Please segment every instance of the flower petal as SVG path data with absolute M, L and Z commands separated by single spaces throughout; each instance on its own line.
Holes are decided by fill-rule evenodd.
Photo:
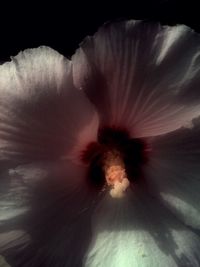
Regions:
M 0 66 L 0 150 L 0 160 L 13 159 L 24 159 L 27 161 L 30 159 L 50 159 L 68 154 L 74 145 L 80 144 L 80 149 L 89 142 L 96 139 L 98 123 L 98 118 L 94 108 L 86 98 L 83 93 L 75 89 L 73 85 L 72 78 L 71 62 L 52 49 L 47 47 L 40 47 L 36 49 L 29 49 L 21 52 L 9 62 Z
M 86 181 L 86 168 L 66 161 L 64 162 L 42 162 L 35 164 L 23 165 L 8 171 L 1 175 L 0 183 L 3 193 L 1 193 L 0 212 L 1 216 L 0 221 L 0 252 L 6 259 L 11 266 L 21 267 L 56 266 L 81 266 L 81 265 L 91 237 L 91 214 L 97 201 L 100 197 L 96 191 L 91 190 Z M 16 212 L 12 214 L 12 211 L 26 206 L 26 211 L 16 214 Z M 7 183 L 2 183 L 4 177 Z
M 193 127 L 180 129 L 173 132 L 159 137 L 155 137 L 152 141 L 152 149 L 148 165 L 145 169 L 146 181 L 151 190 L 165 205 L 167 207 L 180 219 L 186 224 L 191 226 L 196 229 L 200 229 L 200 205 L 199 207 L 200 197 L 199 193 L 200 187 L 200 181 L 199 177 L 200 169 L 200 142 L 199 138 L 200 134 L 200 118 L 193 120 Z
M 194 266 L 198 267 L 200 263 L 199 251 L 200 247 L 200 238 L 190 230 L 185 227 L 164 208 L 144 191 L 139 191 L 138 188 L 133 187 L 133 192 L 124 201 L 111 199 L 109 203 L 107 198 L 99 206 L 93 224 L 93 239 L 87 255 L 85 266 L 89 267 L 97 266 L 101 267 L 118 266 L 124 266 L 128 267 L 137 266 L 147 267 L 152 266 L 156 266 L 160 267 L 167 266 L 173 267 L 178 266 Z
M 4 258 L 0 255 L 0 266 L 3 267 L 11 267 L 11 266 L 7 264 Z
M 73 64 L 73 75 L 76 86 L 83 89 L 89 98 L 99 110 L 104 124 L 112 124 L 126 127 L 130 130 L 133 136 L 139 137 L 152 136 L 157 135 L 175 130 L 189 122 L 193 118 L 200 114 L 199 102 L 200 102 L 199 78 L 200 68 L 199 60 L 200 56 L 200 36 L 196 34 L 186 26 L 178 26 L 170 27 L 157 24 L 135 21 L 127 21 L 111 24 L 107 24 L 100 28 L 94 37 L 88 38 L 81 44 L 81 48 L 77 51 L 72 60 Z

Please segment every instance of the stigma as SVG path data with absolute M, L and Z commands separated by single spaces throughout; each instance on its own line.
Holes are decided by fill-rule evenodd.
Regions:
M 114 198 L 122 198 L 130 184 L 129 180 L 128 180 L 126 172 L 125 165 L 119 151 L 115 150 L 111 150 L 107 152 L 106 152 L 103 158 L 103 170 L 105 174 L 105 179 L 107 184 L 110 188 L 110 195 Z
M 146 144 L 144 140 L 130 137 L 130 136 L 127 130 L 121 129 L 114 127 L 104 127 L 99 129 L 98 138 L 97 142 L 89 143 L 85 150 L 81 154 L 81 160 L 88 165 L 88 171 L 87 180 L 92 188 L 97 190 L 102 189 L 108 188 L 111 197 L 120 199 L 124 197 L 128 188 L 131 184 L 136 183 L 138 179 L 143 176 L 141 175 L 142 165 L 147 161 L 146 152 Z

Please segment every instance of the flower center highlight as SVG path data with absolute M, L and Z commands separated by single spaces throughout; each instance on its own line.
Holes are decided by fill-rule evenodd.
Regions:
M 124 196 L 124 193 L 128 187 L 130 183 L 127 177 L 125 166 L 125 165 L 122 158 L 120 154 L 117 150 L 111 150 L 106 153 L 103 159 L 103 169 L 105 174 L 105 178 L 108 185 L 109 186 L 111 186 L 110 195 L 114 198 L 120 198 Z
M 87 148 L 82 152 L 81 157 L 82 161 L 89 165 L 88 168 L 88 180 L 91 185 L 96 188 L 102 188 L 106 183 L 110 190 L 110 195 L 115 198 L 119 198 L 123 197 L 127 189 L 131 183 L 136 182 L 141 176 L 141 166 L 145 163 L 147 159 L 146 154 L 146 144 L 143 139 L 133 138 L 130 137 L 127 130 L 121 129 L 114 127 L 104 127 L 99 129 L 98 136 L 98 141 L 88 144 Z

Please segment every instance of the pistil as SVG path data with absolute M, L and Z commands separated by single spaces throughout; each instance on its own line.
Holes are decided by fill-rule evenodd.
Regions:
M 105 174 L 105 178 L 108 185 L 109 186 L 111 187 L 110 194 L 113 198 L 121 198 L 124 196 L 125 192 L 129 186 L 130 183 L 127 177 L 125 166 L 123 159 L 119 151 L 115 150 L 109 150 L 109 151 L 105 153 L 103 160 L 103 170 Z

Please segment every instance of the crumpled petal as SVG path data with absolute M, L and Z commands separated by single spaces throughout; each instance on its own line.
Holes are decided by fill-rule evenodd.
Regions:
M 71 62 L 49 47 L 40 47 L 36 49 L 28 49 L 20 53 L 10 61 L 0 66 L 0 160 L 12 160 L 50 159 L 68 155 L 71 150 L 78 146 L 80 150 L 84 148 L 87 143 L 96 139 L 98 124 L 98 118 L 94 108 L 83 93 L 74 88 L 72 78 Z
M 92 37 L 86 38 L 72 59 L 73 65 L 73 74 L 75 85 L 79 88 L 84 90 L 92 103 L 94 103 L 100 113 L 103 124 L 114 125 L 124 127 L 130 130 L 132 136 L 137 137 L 155 136 L 172 131 L 188 123 L 200 113 L 200 92 L 199 88 L 200 76 L 200 36 L 187 27 L 182 25 L 171 27 L 158 24 L 130 20 L 129 21 L 107 24 L 100 28 L 98 32 Z
M 200 186 L 200 138 L 199 140 L 200 132 L 200 117 L 194 120 L 190 128 L 183 128 L 162 136 L 153 138 L 152 143 L 152 150 L 149 156 L 149 161 L 145 169 L 145 179 L 150 191 L 156 196 L 180 219 L 186 224 L 196 229 L 200 229 L 200 196 L 199 192 Z
M 166 209 L 151 197 L 148 193 L 133 186 L 132 191 L 120 202 L 111 198 L 105 199 L 100 203 L 95 215 L 93 222 L 93 237 L 91 245 L 88 251 L 84 266 L 91 267 L 97 266 L 102 267 L 119 266 L 117 267 L 127 266 L 125 267 L 140 266 L 145 267 L 156 266 L 160 267 L 167 266 L 173 267 L 188 266 L 198 267 L 200 263 L 199 251 L 200 247 L 200 237 L 194 233 L 182 224 Z
M 23 165 L 17 167 L 1 174 L 0 185 L 2 191 L 0 195 L 0 255 L 3 255 L 11 266 L 20 267 L 37 267 L 42 266 L 46 267 L 53 266 L 57 267 L 66 266 L 82 266 L 83 259 L 91 238 L 91 218 L 94 207 L 101 197 L 99 193 L 91 189 L 86 179 L 87 168 L 67 161 L 59 162 L 41 162 Z M 15 183 L 15 187 L 11 186 Z

